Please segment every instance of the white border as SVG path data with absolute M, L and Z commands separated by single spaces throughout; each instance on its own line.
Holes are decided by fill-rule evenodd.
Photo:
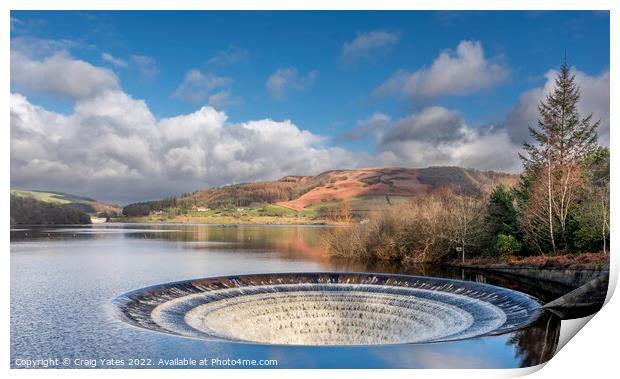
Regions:
M 193 370 L 124 370 L 120 371 L 98 370 L 10 370 L 10 324 L 9 203 L 10 132 L 9 95 L 9 40 L 10 10 L 110 10 L 114 9 L 125 10 L 155 9 L 160 10 L 189 10 L 193 9 L 232 10 L 238 9 L 261 10 L 283 10 L 287 9 L 326 10 L 354 9 L 361 10 L 402 10 L 406 9 L 431 10 L 611 10 L 611 55 L 610 70 L 618 68 L 619 2 L 599 0 L 584 1 L 568 0 L 503 0 L 499 1 L 483 0 L 444 0 L 407 2 L 395 0 L 360 0 L 347 2 L 339 0 L 299 0 L 286 2 L 281 0 L 222 0 L 218 3 L 194 0 L 177 0 L 173 1 L 143 0 L 110 1 L 100 0 L 78 1 L 74 0 L 5 0 L 0 2 L 0 43 L 1 65 L 3 72 L 0 82 L 4 89 L 0 94 L 4 104 L 0 133 L 1 153 L 3 157 L 0 169 L 5 182 L 0 195 L 7 200 L 0 202 L 0 231 L 3 242 L 1 271 L 3 275 L 2 295 L 2 352 L 5 360 L 3 366 L 6 374 L 12 377 L 28 378 L 35 377 L 80 378 L 85 376 L 98 378 L 119 375 L 151 379 L 183 376 L 189 378 L 211 376 L 238 375 L 257 377 L 285 377 L 314 378 L 318 375 L 375 377 L 379 375 L 388 375 L 392 377 L 434 377 L 487 378 L 521 376 L 537 371 L 540 367 L 510 370 L 390 370 L 384 373 L 377 370 L 356 370 L 350 373 L 339 370 L 293 370 L 211 371 Z M 555 357 L 543 369 L 535 374 L 536 378 L 560 377 L 564 378 L 605 377 L 616 371 L 619 303 L 616 299 L 605 306 L 601 312 Z M 618 274 L 618 257 L 616 253 L 611 255 L 612 263 L 610 288 L 615 288 Z M 617 104 L 618 77 L 615 72 L 611 76 L 611 104 Z M 616 155 L 612 153 L 612 189 L 617 188 L 618 168 Z M 614 222 L 617 208 L 617 196 L 612 192 L 611 214 Z M 610 125 L 616 125 L 617 115 L 613 106 L 610 111 Z M 610 130 L 611 145 L 617 145 L 616 133 Z M 617 237 L 613 232 L 611 246 L 616 246 Z

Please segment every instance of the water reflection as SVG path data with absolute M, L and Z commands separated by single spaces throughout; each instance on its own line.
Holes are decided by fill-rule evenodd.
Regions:
M 155 359 L 181 356 L 201 358 L 204 354 L 259 359 L 280 357 L 280 367 L 518 367 L 538 364 L 550 359 L 557 345 L 560 323 L 557 317 L 547 314 L 530 327 L 507 335 L 485 337 L 450 343 L 359 348 L 345 347 L 283 347 L 205 342 L 137 330 L 115 319 L 108 311 L 110 300 L 124 292 L 158 283 L 201 277 L 263 272 L 324 271 L 384 272 L 461 279 L 503 286 L 530 294 L 546 302 L 571 289 L 560 286 L 544 285 L 486 272 L 431 265 L 408 267 L 384 263 L 351 262 L 327 258 L 321 245 L 321 236 L 326 227 L 290 226 L 216 226 L 194 225 L 103 224 L 83 227 L 39 228 L 11 229 L 11 365 L 18 358 L 48 355 L 78 357 L 88 354 L 96 358 L 125 358 L 138 355 Z

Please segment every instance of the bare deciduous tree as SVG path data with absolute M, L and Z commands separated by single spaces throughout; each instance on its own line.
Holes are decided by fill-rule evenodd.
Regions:
M 463 263 L 465 260 L 466 252 L 471 248 L 478 248 L 483 237 L 486 232 L 486 202 L 481 199 L 457 194 L 448 196 L 448 203 L 452 204 L 449 213 L 449 231 L 450 229 L 449 240 L 459 248 Z

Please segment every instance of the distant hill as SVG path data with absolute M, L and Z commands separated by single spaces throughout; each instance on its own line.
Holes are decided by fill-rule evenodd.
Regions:
M 31 198 L 41 202 L 59 205 L 67 205 L 86 213 L 91 214 L 106 213 L 112 215 L 122 213 L 122 207 L 103 203 L 91 198 L 78 196 L 60 192 L 50 191 L 23 190 L 21 189 L 11 189 L 11 195 L 24 198 Z
M 131 204 L 125 207 L 123 213 L 129 216 L 140 216 L 172 207 L 215 209 L 262 206 L 269 204 L 294 211 L 304 211 L 344 200 L 350 201 L 353 211 L 365 212 L 392 202 L 397 202 L 428 193 L 441 188 L 450 187 L 469 194 L 487 192 L 500 183 L 511 186 L 517 182 L 518 177 L 514 175 L 489 171 L 482 171 L 457 167 L 430 167 L 421 169 L 407 168 L 368 168 L 328 171 L 315 176 L 287 176 L 275 181 L 269 181 L 239 184 L 210 189 L 163 200 Z
M 465 193 L 472 194 L 479 192 L 487 192 L 500 182 L 511 186 L 516 181 L 516 177 L 512 175 L 487 171 L 485 172 L 457 167 L 432 167 L 421 169 L 399 168 L 375 168 L 348 170 L 338 170 L 328 171 L 311 178 L 304 179 L 301 185 L 308 190 L 287 200 L 277 202 L 277 204 L 291 209 L 298 210 L 323 202 L 331 200 L 348 200 L 361 197 L 414 197 L 442 187 L 452 187 Z

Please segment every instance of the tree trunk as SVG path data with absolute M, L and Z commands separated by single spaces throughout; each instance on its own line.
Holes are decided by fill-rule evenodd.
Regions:
M 548 200 L 549 226 L 550 238 L 552 246 L 552 250 L 555 255 L 556 249 L 554 236 L 553 221 L 552 198 L 551 181 L 551 171 L 552 173 L 551 164 L 551 157 L 548 153 L 548 183 L 547 187 L 548 191 Z

